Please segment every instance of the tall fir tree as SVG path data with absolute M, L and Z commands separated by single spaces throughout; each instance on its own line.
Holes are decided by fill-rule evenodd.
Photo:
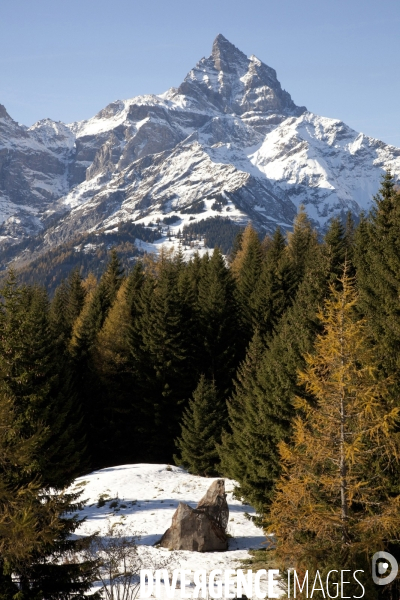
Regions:
M 293 231 L 288 233 L 288 240 L 287 251 L 296 274 L 299 281 L 303 278 L 309 264 L 314 262 L 314 253 L 318 248 L 318 237 L 317 233 L 313 228 L 303 205 L 300 205 L 298 213 L 294 221 L 293 227 Z
M 240 338 L 240 320 L 233 277 L 225 263 L 220 251 L 215 249 L 210 259 L 204 265 L 199 284 L 198 302 L 199 320 L 199 334 L 202 340 L 201 361 L 200 359 L 201 370 L 207 378 L 214 379 L 218 390 L 225 397 L 231 392 L 236 368 L 245 351 L 246 341 Z
M 289 237 L 289 243 L 286 247 L 279 230 L 275 232 L 273 239 L 265 242 L 266 262 L 260 281 L 260 333 L 262 342 L 257 342 L 257 358 L 253 372 L 247 364 L 246 384 L 240 395 L 248 394 L 247 402 L 242 423 L 232 418 L 230 422 L 231 430 L 224 439 L 221 449 L 224 464 L 229 473 L 235 472 L 239 487 L 236 493 L 254 505 L 259 512 L 263 512 L 271 499 L 275 483 L 280 473 L 277 443 L 289 435 L 294 412 L 291 399 L 295 390 L 301 393 L 297 386 L 297 370 L 303 366 L 303 352 L 311 350 L 315 334 L 320 329 L 316 315 L 318 304 L 327 292 L 327 283 L 329 275 L 329 259 L 323 255 L 316 236 L 304 212 L 300 212 L 295 222 L 294 231 Z M 236 436 L 241 437 L 240 429 L 247 431 L 247 438 L 241 438 L 246 447 L 246 461 L 236 454 L 227 460 L 228 445 Z M 283 275 L 281 282 L 277 282 L 276 273 L 280 268 Z M 254 359 L 249 355 L 250 365 Z
M 110 258 L 106 269 L 101 279 L 100 284 L 104 289 L 108 308 L 113 304 L 120 286 L 124 278 L 124 270 L 118 257 L 117 251 L 113 248 L 110 254 Z
M 295 268 L 292 264 L 287 251 L 285 239 L 278 227 L 272 237 L 264 239 L 265 254 L 261 268 L 261 272 L 255 288 L 253 307 L 253 328 L 258 330 L 261 336 L 266 340 L 271 337 L 279 321 L 286 310 L 292 303 L 299 281 Z
M 173 449 L 173 442 L 179 431 L 179 424 L 184 402 L 191 394 L 191 375 L 187 368 L 187 350 L 184 333 L 185 329 L 184 314 L 178 287 L 178 274 L 174 264 L 162 255 L 155 269 L 155 277 L 148 273 L 140 294 L 140 298 L 137 307 L 137 315 L 133 322 L 130 334 L 130 343 L 132 359 L 132 370 L 137 386 L 138 393 L 133 399 L 133 408 L 137 425 L 136 444 L 139 460 L 166 461 L 171 460 Z
M 50 308 L 50 317 L 52 328 L 59 338 L 59 342 L 65 351 L 67 350 L 71 337 L 74 324 L 79 316 L 84 305 L 86 293 L 81 276 L 78 269 L 73 269 L 69 274 L 67 280 L 63 280 L 56 290 Z
M 201 258 L 197 250 L 189 261 L 187 266 L 186 273 L 190 280 L 195 297 L 196 300 L 198 296 L 198 288 L 201 277 L 204 270 L 204 261 L 209 259 L 207 254 Z
M 190 376 L 190 388 L 193 390 L 201 374 L 199 364 L 201 357 L 201 340 L 199 334 L 199 314 L 197 300 L 197 286 L 194 281 L 188 264 L 178 273 L 178 292 L 180 300 L 182 312 L 182 320 L 185 325 L 182 334 L 182 340 L 186 349 L 186 368 Z
M 398 390 L 400 390 L 400 306 L 399 302 L 400 292 L 400 193 L 396 191 L 394 179 L 389 171 L 383 176 L 380 191 L 374 198 L 374 206 L 368 219 L 363 218 L 357 231 L 355 245 L 355 262 L 357 270 L 357 276 L 360 293 L 360 309 L 364 315 L 368 317 L 374 340 L 376 351 L 380 359 L 381 367 L 386 374 L 390 374 L 398 380 Z
M 390 392 L 392 401 L 396 406 L 400 406 L 399 398 L 400 394 L 400 302 L 400 194 L 390 170 L 383 175 L 380 189 L 374 200 L 372 210 L 368 216 L 362 215 L 355 234 L 354 262 L 357 270 L 357 281 L 360 298 L 358 308 L 360 314 L 366 317 L 371 336 L 371 341 L 379 367 L 380 378 L 390 376 L 394 382 Z M 400 467 L 391 471 L 391 493 L 395 496 L 400 493 Z M 390 552 L 400 561 L 400 543 L 395 543 Z
M 181 436 L 176 441 L 176 447 L 180 452 L 179 456 L 174 456 L 175 464 L 185 466 L 191 473 L 203 476 L 214 476 L 218 474 L 219 457 L 216 445 L 220 442 L 222 429 L 224 424 L 225 408 L 224 404 L 219 397 L 214 381 L 209 381 L 202 375 L 190 401 L 183 414 L 181 429 Z
M 322 251 L 330 265 L 330 283 L 336 285 L 340 288 L 340 277 L 345 263 L 349 275 L 354 276 L 355 270 L 353 262 L 354 246 L 354 226 L 350 212 L 347 216 L 345 225 L 344 226 L 339 218 L 333 218 L 325 235 L 322 246 Z
M 50 307 L 50 323 L 60 349 L 64 352 L 67 350 L 71 335 L 71 328 L 67 318 L 66 309 L 68 302 L 68 287 L 66 282 L 64 279 L 56 289 Z
M 258 455 L 260 448 L 259 424 L 260 418 L 258 412 L 260 408 L 255 395 L 255 389 L 257 374 L 266 347 L 258 330 L 256 330 L 248 349 L 244 360 L 238 369 L 234 384 L 234 392 L 227 402 L 228 414 L 228 426 L 223 433 L 221 443 L 217 446 L 221 461 L 221 470 L 224 474 L 240 483 L 240 496 L 251 497 L 254 486 L 259 482 L 251 479 L 257 472 L 248 470 L 248 464 L 252 462 L 254 457 Z
M 262 247 L 257 233 L 249 223 L 241 236 L 240 245 L 231 264 L 231 271 L 235 278 L 238 303 L 243 324 L 243 331 L 245 336 L 249 337 L 255 325 L 255 319 L 257 299 L 257 286 L 261 272 L 263 255 L 262 251 Z
M 84 306 L 86 295 L 86 291 L 83 284 L 83 281 L 78 269 L 73 269 L 68 276 L 67 283 L 68 295 L 66 309 L 67 320 L 71 331 L 75 322 L 79 316 Z

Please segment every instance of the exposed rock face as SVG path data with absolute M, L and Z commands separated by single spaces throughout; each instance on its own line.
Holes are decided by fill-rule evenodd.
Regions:
M 271 129 L 269 121 L 271 115 L 275 115 L 274 124 L 280 122 L 289 116 L 299 116 L 306 111 L 306 107 L 297 107 L 287 92 L 282 89 L 276 75 L 276 71 L 263 63 L 254 56 L 248 57 L 225 38 L 221 33 L 214 40 L 211 57 L 203 58 L 187 76 L 176 92 L 169 93 L 169 97 L 173 98 L 184 94 L 196 108 L 204 110 L 211 105 L 223 113 L 245 116 L 245 120 L 252 119 L 252 126 L 264 134 Z
M 223 479 L 219 479 L 214 481 L 198 504 L 197 506 L 197 510 L 203 512 L 218 525 L 218 527 L 225 531 L 228 523 L 229 515 L 229 508 L 226 500 L 225 487 L 225 483 Z
M 193 509 L 184 503 L 179 503 L 178 507 L 173 516 L 171 526 L 164 534 L 159 544 L 163 547 L 179 550 L 186 550 L 202 552 L 225 551 L 228 547 L 228 540 L 225 531 L 229 516 L 229 511 L 226 499 L 224 480 L 220 479 L 214 482 L 200 501 L 196 509 Z
M 0 104 L 0 223 L 6 222 L 6 232 L 2 231 L 0 235 L 5 235 L 18 241 L 25 235 L 36 234 L 42 227 L 42 219 L 45 212 L 53 207 L 59 198 L 68 192 L 70 188 L 68 181 L 68 166 L 72 158 L 74 143 L 74 136 L 66 125 L 48 120 L 41 121 L 30 128 L 20 125 L 10 117 L 4 107 Z

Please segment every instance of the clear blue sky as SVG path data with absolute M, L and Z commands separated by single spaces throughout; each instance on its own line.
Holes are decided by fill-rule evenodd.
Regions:
M 277 70 L 278 78 L 296 103 L 320 115 L 342 119 L 355 129 L 400 147 L 400 0 L 170 0 L 0 0 L 0 101 L 15 120 L 28 125 L 44 117 L 67 122 L 89 118 L 111 101 L 145 93 L 159 93 L 179 84 L 199 59 L 210 54 L 213 39 L 220 32 L 248 55 L 253 54 Z

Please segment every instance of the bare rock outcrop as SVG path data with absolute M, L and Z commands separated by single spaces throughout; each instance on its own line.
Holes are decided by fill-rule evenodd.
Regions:
M 225 551 L 228 547 L 228 539 L 226 533 L 226 528 L 229 516 L 229 511 L 226 499 L 224 479 L 214 481 L 195 509 L 184 503 L 179 503 L 178 507 L 173 516 L 171 526 L 164 534 L 160 542 L 162 547 L 178 550 L 186 550 L 202 552 Z
M 226 530 L 229 517 L 229 508 L 226 500 L 225 483 L 223 479 L 219 479 L 214 481 L 198 504 L 196 510 L 203 512 L 211 519 L 215 522 L 220 529 Z

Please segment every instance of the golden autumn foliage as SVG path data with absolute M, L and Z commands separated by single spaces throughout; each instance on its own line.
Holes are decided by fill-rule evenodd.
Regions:
M 261 261 L 261 245 L 257 233 L 250 223 L 249 223 L 244 230 L 241 239 L 240 248 L 231 264 L 231 269 L 232 273 L 236 279 L 240 279 L 243 272 L 243 268 L 245 267 L 246 258 L 253 248 L 259 252 Z
M 90 314 L 93 300 L 97 287 L 97 280 L 93 273 L 89 273 L 88 277 L 83 282 L 83 287 L 86 293 L 84 305 L 81 312 L 73 324 L 71 339 L 69 344 L 69 348 L 72 355 L 79 344 L 80 338 L 86 322 Z
M 283 564 L 302 569 L 321 569 L 330 562 L 344 569 L 346 564 L 356 564 L 362 556 L 367 561 L 372 554 L 400 540 L 400 497 L 390 493 L 390 476 L 397 467 L 400 455 L 399 436 L 396 432 L 399 419 L 399 407 L 390 404 L 388 390 L 391 382 L 378 377 L 373 350 L 369 343 L 365 321 L 358 318 L 354 310 L 357 300 L 354 282 L 348 275 L 345 268 L 339 291 L 331 287 L 331 295 L 318 315 L 325 330 L 317 337 L 314 354 L 306 356 L 306 369 L 298 376 L 312 400 L 308 402 L 300 398 L 294 400 L 300 415 L 294 419 L 292 443 L 280 443 L 279 448 L 283 470 L 268 519 L 269 531 L 275 534 L 277 541 L 276 554 Z
M 87 298 L 91 298 L 90 297 L 94 292 L 97 286 L 97 279 L 95 275 L 94 275 L 91 271 L 83 282 L 83 286 L 85 290 Z
M 111 308 L 102 328 L 97 337 L 97 342 L 95 350 L 95 362 L 99 372 L 105 374 L 113 373 L 124 367 L 127 361 L 127 348 L 129 344 L 129 327 L 126 327 L 130 320 L 130 309 L 127 294 L 127 290 L 128 280 L 125 280 L 121 285 L 114 303 Z

